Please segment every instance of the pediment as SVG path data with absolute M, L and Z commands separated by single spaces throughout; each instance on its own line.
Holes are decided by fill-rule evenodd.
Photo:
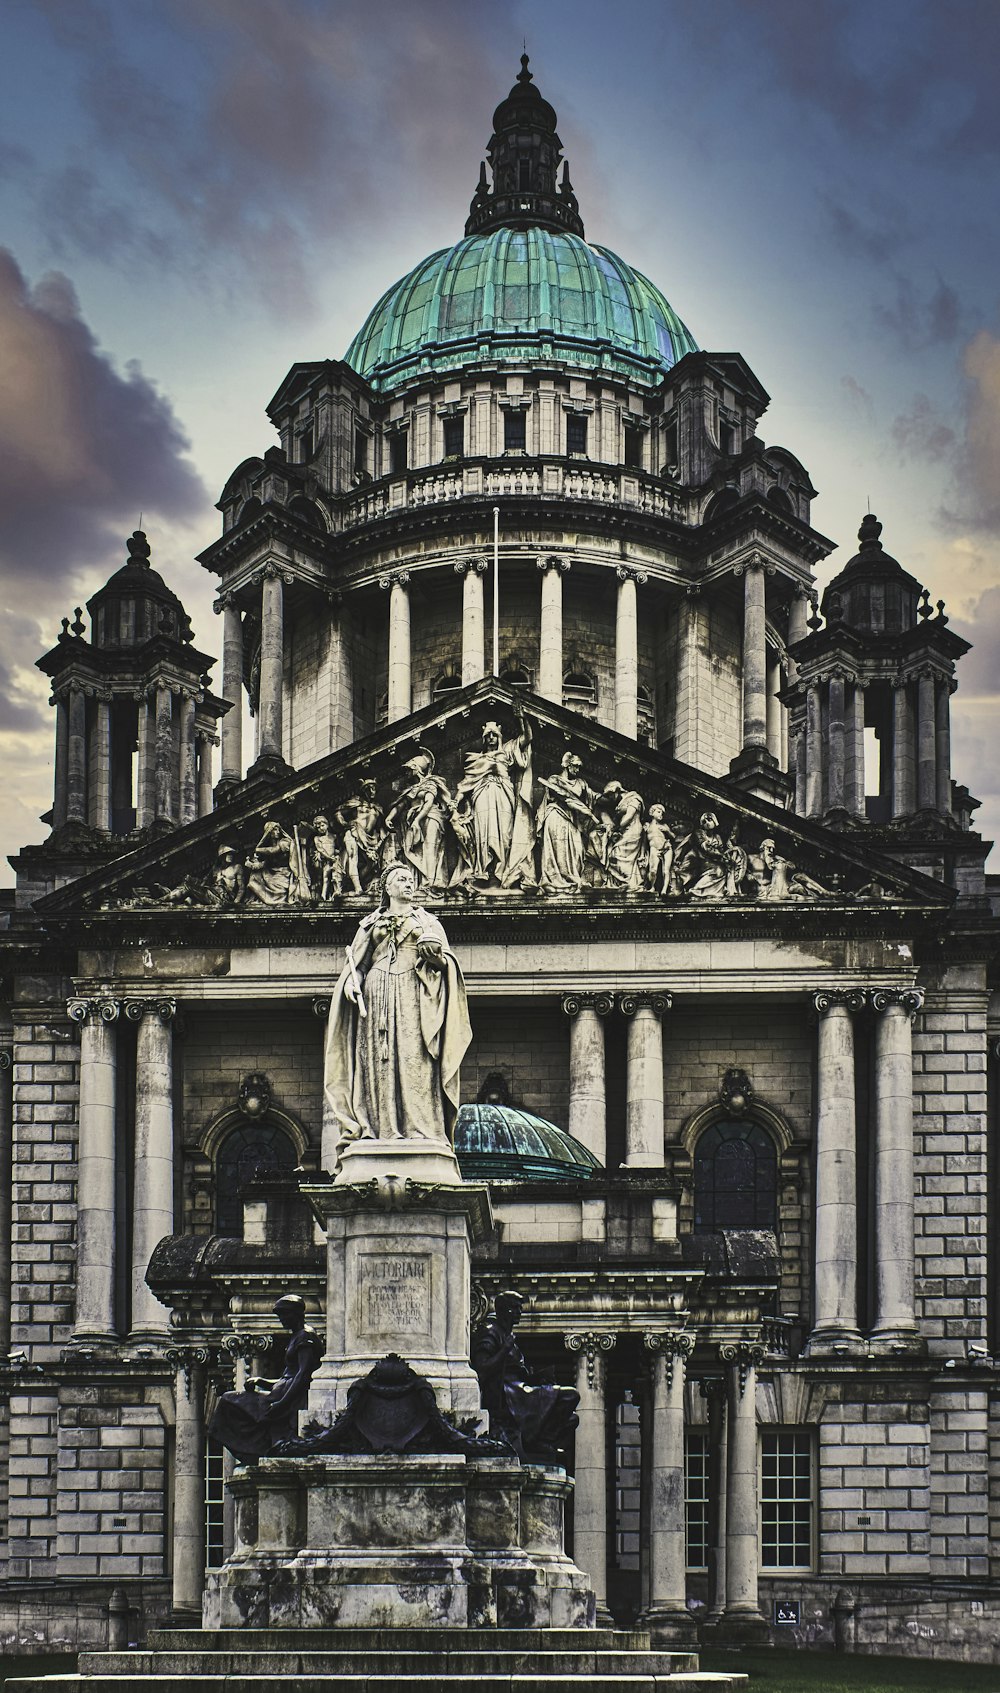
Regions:
M 859 835 L 844 837 L 776 808 L 548 701 L 490 679 L 462 690 L 277 784 L 249 784 L 233 802 L 78 879 L 38 903 L 42 917 L 139 913 L 182 923 L 186 917 L 285 919 L 371 906 L 380 871 L 397 859 L 410 861 L 422 903 L 454 910 L 586 908 L 591 915 L 627 908 L 645 913 L 881 908 L 891 905 L 940 910 L 951 903 L 947 889 L 869 849 Z

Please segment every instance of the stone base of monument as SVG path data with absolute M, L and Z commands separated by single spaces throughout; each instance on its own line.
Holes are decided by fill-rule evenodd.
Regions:
M 347 1151 L 334 1181 L 303 1183 L 301 1189 L 327 1233 L 327 1353 L 311 1383 L 308 1413 L 326 1423 L 345 1407 L 349 1388 L 390 1352 L 398 1354 L 433 1386 L 439 1408 L 460 1418 L 473 1417 L 482 1422 L 479 1384 L 469 1361 L 471 1246 L 492 1236 L 494 1225 L 487 1188 L 462 1183 L 451 1146 L 433 1141 L 357 1141 Z
M 564 1505 L 572 1485 L 561 1468 L 520 1465 L 515 1458 L 392 1455 L 357 1457 L 325 1456 L 265 1459 L 255 1469 L 238 1469 L 231 1484 L 236 1503 L 236 1546 L 223 1567 L 207 1576 L 204 1616 L 205 1627 L 298 1628 L 360 1627 L 583 1628 L 594 1626 L 594 1599 L 587 1576 L 564 1554 Z

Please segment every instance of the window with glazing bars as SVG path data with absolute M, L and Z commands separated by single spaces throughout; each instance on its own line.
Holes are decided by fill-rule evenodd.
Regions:
M 507 410 L 504 414 L 504 443 L 505 451 L 524 451 L 526 444 L 526 413 L 522 410 Z
M 464 455 L 464 417 L 459 415 L 443 419 L 443 426 L 444 458 L 458 458 Z
M 588 420 L 586 416 L 568 415 L 566 421 L 566 449 L 568 454 L 578 454 L 585 455 L 587 451 L 587 426 Z
M 707 1429 L 689 1428 L 685 1435 L 685 1503 L 686 1565 L 689 1570 L 702 1570 L 707 1568 L 709 1527 L 709 1445 Z
M 809 1430 L 766 1429 L 761 1434 L 760 1543 L 762 1568 L 769 1569 L 811 1568 L 813 1560 L 813 1445 Z
M 208 1436 L 205 1445 L 205 1493 L 204 1498 L 205 1518 L 205 1560 L 207 1568 L 219 1568 L 224 1562 L 224 1451 L 219 1442 Z

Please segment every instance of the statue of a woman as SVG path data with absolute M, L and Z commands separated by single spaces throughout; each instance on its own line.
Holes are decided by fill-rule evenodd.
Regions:
M 333 991 L 327 1037 L 326 1084 L 329 1102 L 339 1126 L 341 1143 L 360 1138 L 395 1139 L 401 1138 L 450 1139 L 459 1101 L 459 1069 L 471 1038 L 464 978 L 438 919 L 415 903 L 415 875 L 409 864 L 395 863 L 380 876 L 381 901 L 377 909 L 364 918 L 347 952 L 347 960 Z
M 305 1323 L 305 1302 L 297 1295 L 283 1295 L 273 1309 L 290 1336 L 286 1351 L 283 1375 L 276 1381 L 250 1377 L 244 1391 L 223 1393 L 209 1427 L 209 1434 L 239 1459 L 253 1461 L 269 1453 L 275 1445 L 297 1434 L 297 1413 L 306 1406 L 311 1378 L 322 1357 L 323 1346 L 314 1329 Z
M 503 888 L 532 887 L 535 881 L 533 858 L 534 832 L 531 804 L 532 779 L 530 722 L 520 713 L 518 735 L 504 742 L 500 725 L 489 721 L 482 731 L 481 750 L 465 754 L 465 770 L 456 790 L 457 806 L 451 820 L 462 857 L 454 878 L 457 885 L 471 882 L 475 887 L 493 883 Z

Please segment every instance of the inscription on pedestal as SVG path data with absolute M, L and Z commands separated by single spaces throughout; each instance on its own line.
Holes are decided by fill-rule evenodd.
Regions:
M 431 1330 L 431 1275 L 429 1254 L 364 1254 L 359 1258 L 360 1304 L 360 1333 L 366 1337 L 405 1336 L 429 1337 Z

